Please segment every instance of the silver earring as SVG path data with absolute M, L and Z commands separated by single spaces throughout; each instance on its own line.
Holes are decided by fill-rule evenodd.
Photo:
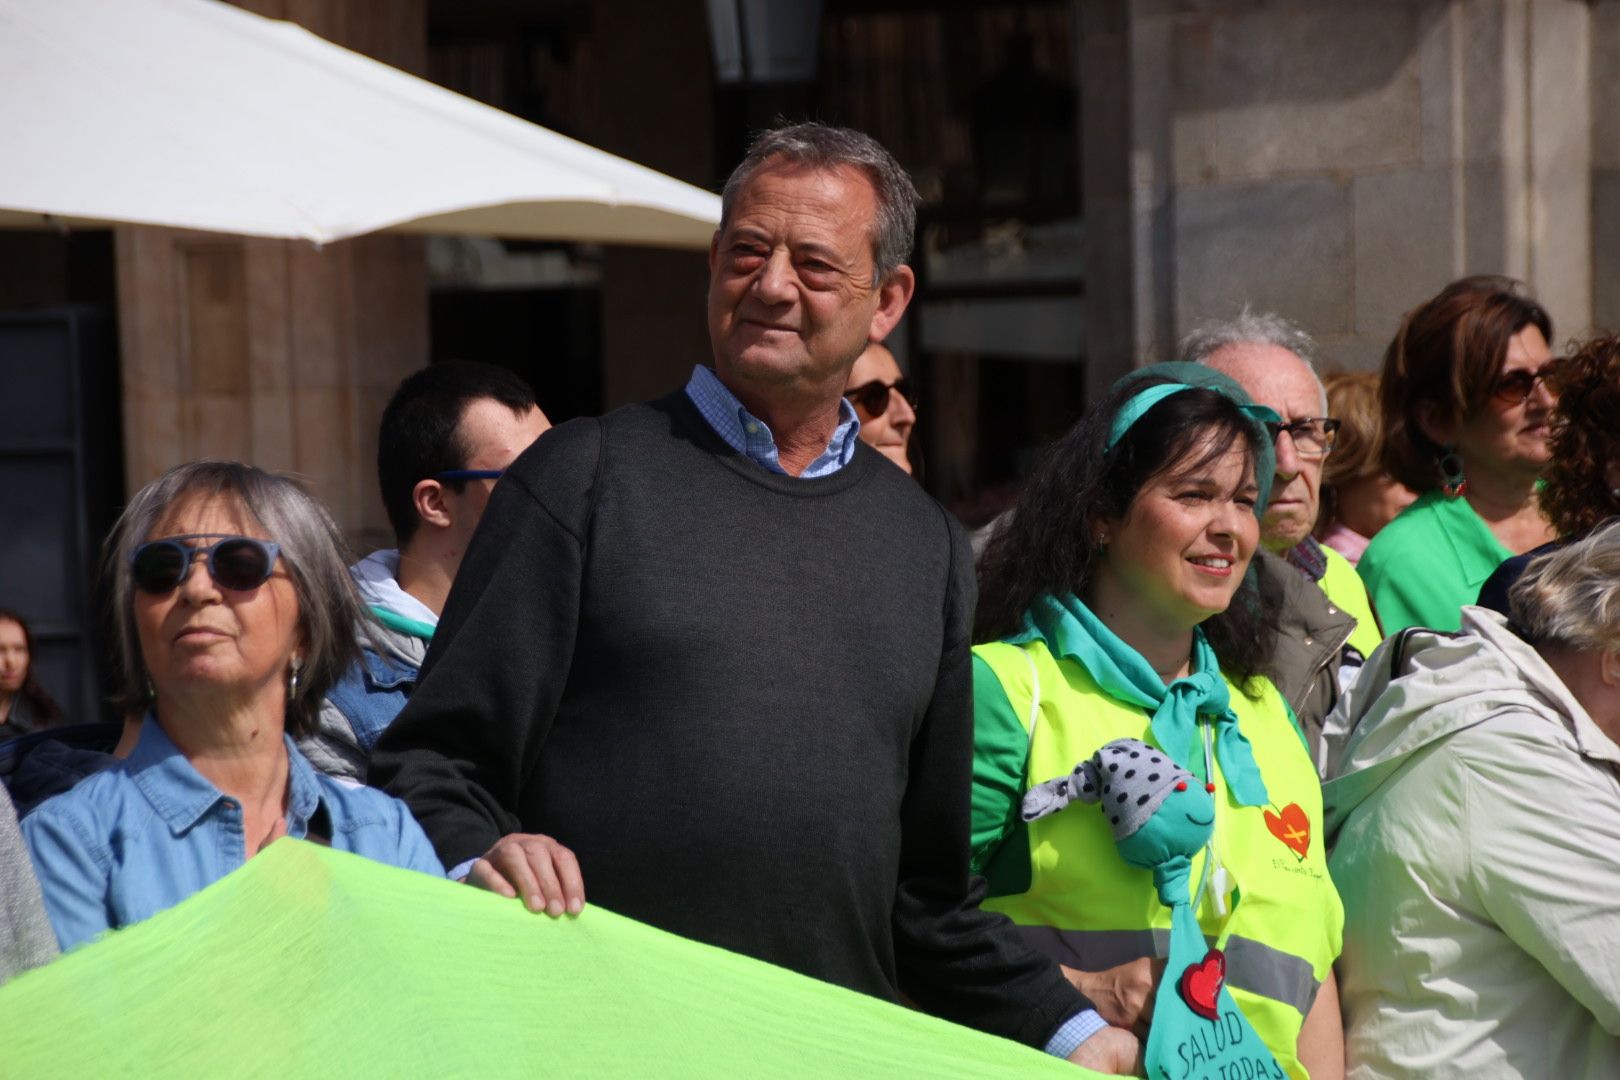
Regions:
M 290 662 L 290 672 L 288 682 L 288 696 L 290 700 L 296 698 L 300 682 L 300 674 L 304 663 L 301 657 L 294 656 Z

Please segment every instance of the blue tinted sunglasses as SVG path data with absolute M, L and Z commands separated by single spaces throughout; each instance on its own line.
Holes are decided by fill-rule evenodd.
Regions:
M 262 585 L 272 574 L 280 547 L 275 543 L 254 538 L 227 534 L 184 534 L 142 543 L 130 556 L 134 583 L 141 591 L 154 595 L 164 595 L 179 587 L 189 576 L 197 556 L 204 553 L 210 575 L 217 586 L 234 591 L 250 591 Z M 213 544 L 192 546 L 185 541 L 213 539 Z
M 462 469 L 444 471 L 434 474 L 431 478 L 440 482 L 463 481 L 478 479 L 486 479 L 497 480 L 504 474 L 504 470 Z

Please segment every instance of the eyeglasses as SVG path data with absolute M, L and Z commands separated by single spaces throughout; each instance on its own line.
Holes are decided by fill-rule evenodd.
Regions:
M 280 547 L 275 543 L 254 538 L 227 534 L 185 534 L 143 543 L 130 556 L 134 583 L 141 591 L 154 595 L 164 595 L 179 587 L 189 576 L 197 556 L 205 553 L 209 574 L 218 586 L 234 591 L 252 591 L 271 577 Z M 184 541 L 214 539 L 214 543 L 204 546 L 190 546 Z
M 1306 417 L 1287 423 L 1266 421 L 1266 426 L 1274 443 L 1283 432 L 1287 432 L 1293 441 L 1296 453 L 1302 457 L 1313 458 L 1327 455 L 1333 449 L 1341 423 L 1340 419 L 1327 417 Z
M 919 398 L 906 377 L 889 384 L 876 380 L 845 391 L 844 396 L 850 400 L 872 420 L 885 414 L 891 400 L 891 391 L 897 391 L 914 411 L 919 407 Z
M 1520 405 L 1531 397 L 1538 382 L 1547 384 L 1555 373 L 1559 359 L 1550 360 L 1535 371 L 1524 369 L 1517 369 L 1503 373 L 1498 378 L 1491 392 L 1497 400 L 1510 405 Z
M 504 475 L 504 470 L 472 469 L 458 469 L 445 471 L 434 474 L 429 478 L 442 482 L 465 481 L 479 479 L 486 479 L 497 480 Z

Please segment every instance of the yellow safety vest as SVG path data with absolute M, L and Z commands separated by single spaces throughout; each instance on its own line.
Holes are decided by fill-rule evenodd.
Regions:
M 1347 642 L 1366 658 L 1381 643 L 1383 637 L 1373 612 L 1366 587 L 1352 564 L 1336 551 L 1323 545 L 1321 549 L 1326 559 L 1326 569 L 1318 584 L 1331 603 L 1356 620 L 1356 627 Z
M 1327 869 L 1323 847 L 1321 790 L 1318 777 L 1280 695 L 1267 680 L 1264 691 L 1257 701 L 1231 686 L 1231 702 L 1267 787 L 1270 807 L 1243 807 L 1230 799 L 1216 759 L 1214 849 L 1229 878 L 1223 915 L 1211 886 L 1196 912 L 1205 935 L 1227 955 L 1227 985 L 1249 1022 L 1291 1077 L 1308 1077 L 1296 1054 L 1302 1021 L 1342 945 L 1343 908 Z M 1129 865 L 1119 855 L 1105 816 L 1082 803 L 1010 833 L 996 857 L 1027 857 L 1010 846 L 1027 844 L 1028 890 L 989 899 L 982 906 L 1008 914 L 1036 950 L 1081 970 L 1101 971 L 1144 956 L 1167 957 L 1171 911 L 1158 900 L 1150 871 Z M 1033 724 L 1024 787 L 1067 773 L 1108 741 L 1131 736 L 1155 745 L 1146 711 L 1108 697 L 1078 662 L 1055 659 L 1042 640 L 1018 645 L 997 642 L 973 650 L 991 668 L 1027 730 Z M 1190 767 L 1192 753 L 1203 756 L 1202 741 L 1196 747 L 1174 748 L 1171 755 Z M 1194 859 L 1190 878 L 1196 886 L 1204 871 L 1205 852 Z

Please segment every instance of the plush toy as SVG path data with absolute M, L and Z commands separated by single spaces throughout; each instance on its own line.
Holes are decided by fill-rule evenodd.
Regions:
M 1177 1080 L 1270 1077 L 1282 1080 L 1287 1076 L 1237 1007 L 1225 985 L 1225 957 L 1220 949 L 1207 946 L 1193 910 L 1190 886 L 1191 859 L 1212 836 L 1215 812 L 1211 789 L 1161 751 L 1133 738 L 1111 741 L 1067 775 L 1033 786 L 1023 798 L 1022 815 L 1026 822 L 1055 813 L 1076 802 L 1096 804 L 1109 822 L 1118 851 L 1127 863 L 1152 871 L 1159 900 L 1171 909 L 1170 949 L 1166 967 L 1156 996 L 1145 1058 L 1150 1079 Z

